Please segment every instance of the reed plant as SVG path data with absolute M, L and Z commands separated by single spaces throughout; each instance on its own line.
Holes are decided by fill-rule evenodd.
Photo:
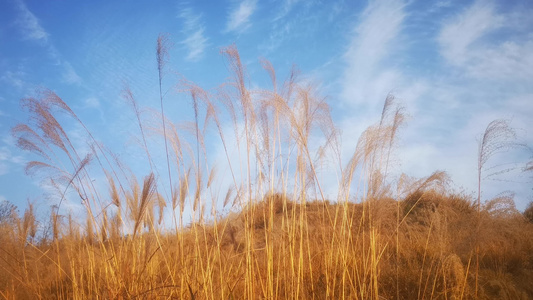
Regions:
M 271 80 L 271 89 L 251 89 L 246 69 L 235 46 L 223 48 L 221 52 L 230 73 L 229 79 L 214 90 L 206 90 L 187 80 L 178 81 L 175 97 L 191 97 L 194 120 L 174 120 L 164 104 L 173 98 L 162 93 L 163 77 L 168 51 L 166 37 L 157 40 L 156 54 L 160 112 L 153 112 L 158 122 L 149 121 L 129 88 L 124 88 L 124 98 L 131 106 L 149 173 L 140 181 L 114 154 L 98 141 L 66 103 L 51 90 L 40 90 L 34 98 L 22 99 L 22 105 L 28 110 L 29 121 L 12 128 L 19 147 L 33 153 L 37 159 L 28 163 L 26 170 L 57 189 L 57 205 L 51 212 L 49 221 L 38 221 L 32 203 L 20 218 L 13 209 L 0 223 L 0 296 L 6 299 L 58 298 L 63 299 L 469 299 L 479 298 L 525 299 L 533 297 L 529 280 L 533 275 L 533 224 L 516 209 L 509 194 L 481 204 L 481 184 L 477 199 L 453 192 L 446 173 L 438 171 L 425 178 L 391 177 L 390 162 L 398 134 L 405 120 L 404 110 L 392 94 L 387 97 L 379 121 L 363 132 L 348 162 L 343 164 L 339 131 L 331 117 L 329 105 L 314 85 L 299 79 L 297 69 L 292 69 L 285 80 L 280 80 L 272 64 L 264 59 L 261 63 Z M 320 170 L 325 163 L 338 174 L 337 199 L 326 199 Z M 86 153 L 75 147 L 62 124 L 76 124 L 84 129 L 89 147 Z M 499 150 L 497 127 L 480 145 L 479 172 L 490 155 Z M 85 208 L 85 219 L 81 221 L 60 207 L 61 203 L 77 196 Z M 206 140 L 217 140 L 224 153 L 225 161 L 214 161 Z M 96 171 L 107 179 L 108 191 L 98 190 L 91 178 Z M 36 238 L 49 223 L 52 234 Z M 162 141 L 165 145 L 163 150 L 148 146 Z M 163 167 L 156 158 L 165 157 Z M 217 177 L 221 169 L 228 172 Z

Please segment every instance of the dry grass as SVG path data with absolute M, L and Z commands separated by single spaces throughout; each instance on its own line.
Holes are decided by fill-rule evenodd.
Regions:
M 533 227 L 530 209 L 523 215 L 515 210 L 511 195 L 505 194 L 482 205 L 475 199 L 450 192 L 447 175 L 440 171 L 420 180 L 403 177 L 396 181 L 389 179 L 389 162 L 397 133 L 404 121 L 403 110 L 391 95 L 386 100 L 380 121 L 364 131 L 348 164 L 342 165 L 338 132 L 329 114 L 329 106 L 312 85 L 300 83 L 294 70 L 284 82 L 279 80 L 269 61 L 261 61 L 272 81 L 272 90 L 249 90 L 246 70 L 234 46 L 222 50 L 231 74 L 229 81 L 213 91 L 205 91 L 191 82 L 182 81 L 178 90 L 191 96 L 195 119 L 186 124 L 175 124 L 165 117 L 163 93 L 160 98 L 159 126 L 149 126 L 128 87 L 123 95 L 133 108 L 150 172 L 141 182 L 109 151 L 95 139 L 71 109 L 54 92 L 42 91 L 38 97 L 22 100 L 31 115 L 28 124 L 16 126 L 13 131 L 21 148 L 33 152 L 39 159 L 29 163 L 28 168 L 58 188 L 57 203 L 61 203 L 69 191 L 79 196 L 86 211 L 86 219 L 79 222 L 56 207 L 51 213 L 49 227 L 38 225 L 32 204 L 20 218 L 11 208 L 0 223 L 0 296 L 6 299 L 95 299 L 430 299 L 525 299 L 533 297 L 530 280 L 533 276 Z M 209 165 L 205 139 L 212 138 L 217 133 L 227 160 L 221 164 L 229 171 L 231 184 L 221 197 L 216 185 L 218 168 Z M 86 129 L 90 153 L 78 153 L 61 124 L 66 115 Z M 339 173 L 338 198 L 331 202 L 324 197 L 319 171 L 326 162 Z M 156 47 L 160 93 L 167 51 L 164 37 L 160 38 Z M 499 151 L 498 135 L 480 147 L 480 169 L 494 151 Z M 90 175 L 98 171 L 106 175 L 109 191 L 96 190 Z M 165 141 L 165 151 L 156 155 L 149 148 L 151 140 Z M 165 166 L 157 166 L 156 156 L 165 156 Z M 233 123 L 233 136 L 223 129 Z M 171 190 L 167 197 L 161 195 L 164 186 Z M 231 159 L 234 151 L 242 158 L 236 161 Z M 159 170 L 169 171 L 162 179 Z
M 473 201 L 463 196 L 443 194 L 430 190 L 409 195 L 399 202 L 402 222 L 397 228 L 396 217 L 396 200 L 379 199 L 370 212 L 368 203 L 331 204 L 320 201 L 308 202 L 304 205 L 277 194 L 270 196 L 239 213 L 234 213 L 220 219 L 214 224 L 193 224 L 177 233 L 145 232 L 136 236 L 110 235 L 104 240 L 100 230 L 100 238 L 91 237 L 88 227 L 82 237 L 73 230 L 62 232 L 61 238 L 38 246 L 24 242 L 25 229 L 2 225 L 2 267 L 4 271 L 0 279 L 2 296 L 9 299 L 43 298 L 187 298 L 204 299 L 211 298 L 246 299 L 247 284 L 252 285 L 256 293 L 253 298 L 285 298 L 359 298 L 380 297 L 386 299 L 474 299 L 475 274 L 472 266 L 477 212 Z M 482 210 L 483 229 L 479 231 L 481 248 L 479 299 L 530 299 L 533 293 L 529 280 L 533 274 L 533 224 L 527 222 L 519 213 L 502 215 L 495 211 Z M 253 266 L 246 266 L 247 248 L 252 248 Z M 255 276 L 250 282 L 244 281 L 248 268 L 253 268 Z M 353 222 L 345 223 L 341 221 L 343 215 L 348 215 Z

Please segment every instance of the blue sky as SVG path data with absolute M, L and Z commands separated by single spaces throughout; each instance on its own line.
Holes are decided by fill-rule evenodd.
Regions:
M 259 59 L 268 58 L 283 79 L 294 63 L 300 70 L 303 78 L 319 85 L 321 94 L 327 97 L 336 124 L 341 129 L 343 158 L 347 161 L 364 129 L 378 120 L 387 94 L 392 93 L 401 101 L 409 115 L 407 125 L 402 129 L 395 159 L 395 172 L 417 177 L 427 176 L 437 169 L 449 172 L 457 190 L 476 191 L 477 141 L 490 121 L 500 118 L 509 118 L 521 141 L 533 146 L 533 4 L 527 0 L 497 1 L 304 1 L 300 0 L 242 1 L 38 1 L 8 0 L 0 2 L 0 199 L 7 199 L 23 209 L 28 199 L 46 207 L 58 201 L 42 195 L 46 192 L 37 179 L 24 175 L 24 164 L 32 159 L 31 155 L 17 149 L 9 128 L 28 119 L 18 102 L 22 98 L 34 95 L 36 89 L 46 87 L 56 92 L 80 117 L 96 136 L 135 169 L 140 154 L 134 148 L 136 131 L 134 115 L 120 94 L 124 86 L 129 84 L 141 106 L 158 108 L 158 81 L 155 54 L 156 39 L 160 33 L 166 34 L 171 44 L 168 74 L 163 84 L 168 93 L 166 110 L 172 119 L 193 120 L 190 99 L 172 91 L 173 80 L 183 76 L 206 88 L 213 88 L 225 80 L 229 74 L 219 49 L 235 43 L 249 72 L 252 87 L 268 87 L 268 76 L 261 66 Z M 531 174 L 522 174 L 520 169 L 533 155 L 526 151 L 514 151 L 496 157 L 488 163 L 497 168 L 518 167 L 515 171 L 485 181 L 485 200 L 505 190 L 514 190 L 518 209 L 523 209 L 533 196 Z M 75 138 L 82 130 L 74 126 L 67 131 Z M 213 153 L 221 150 L 213 143 Z M 86 147 L 80 137 L 79 148 Z

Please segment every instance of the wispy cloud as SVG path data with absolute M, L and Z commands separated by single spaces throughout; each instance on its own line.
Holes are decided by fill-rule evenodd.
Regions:
M 405 10 L 406 4 L 401 0 L 390 0 L 386 1 L 371 1 L 360 15 L 348 37 L 348 46 L 343 56 L 345 63 L 344 73 L 340 79 L 341 89 L 340 96 L 342 101 L 339 106 L 343 112 L 343 119 L 338 123 L 342 134 L 342 159 L 346 164 L 356 147 L 358 138 L 368 126 L 372 125 L 379 117 L 383 103 L 389 92 L 397 92 L 396 87 L 403 87 L 402 93 L 413 95 L 421 93 L 424 87 L 417 84 L 413 85 L 399 69 L 389 63 L 399 41 L 407 14 Z
M 469 47 L 489 32 L 502 26 L 504 21 L 502 17 L 495 14 L 494 4 L 486 1 L 477 1 L 470 7 L 461 13 L 445 23 L 439 36 L 438 40 L 442 48 L 441 52 L 444 57 L 453 64 L 460 65 L 464 63 L 468 58 L 468 53 Z
M 299 44 L 298 40 L 303 40 L 308 37 L 316 35 L 318 31 L 322 29 L 322 26 L 328 26 L 331 20 L 324 20 L 324 13 L 326 10 L 314 1 L 288 0 L 282 0 L 271 6 L 276 8 L 273 19 L 269 19 L 267 28 L 269 33 L 258 46 L 262 55 L 267 56 L 274 52 L 278 52 L 277 50 L 284 45 Z M 335 6 L 341 4 L 338 1 Z M 320 24 L 317 22 L 320 18 Z
M 474 190 L 476 183 L 476 174 L 477 138 L 481 135 L 489 122 L 499 118 L 513 119 L 512 126 L 516 128 L 528 128 L 533 107 L 525 103 L 531 103 L 533 88 L 533 60 L 529 54 L 533 49 L 533 37 L 528 33 L 524 33 L 521 28 L 523 21 L 527 20 L 526 13 L 519 13 L 508 8 L 506 13 L 500 13 L 498 8 L 493 2 L 477 1 L 444 20 L 433 36 L 438 52 L 443 59 L 440 74 L 424 78 L 415 74 L 407 80 L 421 80 L 426 87 L 422 94 L 414 97 L 413 106 L 408 108 L 413 117 L 403 135 L 405 144 L 399 151 L 403 163 L 402 168 L 408 175 L 425 176 L 435 169 L 440 169 L 449 172 L 455 182 L 459 183 L 467 190 Z M 522 187 L 514 186 L 509 182 L 504 183 L 495 182 L 486 186 L 484 198 L 489 198 L 504 189 L 514 189 L 520 196 L 527 195 Z M 517 153 L 507 153 L 506 158 L 492 160 L 493 165 L 502 165 L 518 159 Z M 513 174 L 501 174 L 498 179 L 514 181 Z
M 291 30 L 294 25 L 292 22 L 284 22 L 283 24 L 279 24 L 275 23 L 272 25 L 272 29 L 268 37 L 264 42 L 259 45 L 259 49 L 261 49 L 264 55 L 270 54 L 280 47 L 290 35 Z
M 396 67 L 394 53 L 401 57 L 403 52 L 398 50 L 398 44 L 410 46 L 411 31 L 404 29 L 404 24 L 411 24 L 406 4 L 401 1 L 375 2 L 369 3 L 355 27 L 344 56 L 347 66 L 341 82 L 344 103 L 358 112 L 357 118 L 349 116 L 342 121 L 341 126 L 343 134 L 343 153 L 349 153 L 354 147 L 353 137 L 360 135 L 361 131 L 379 116 L 379 110 L 387 93 L 392 91 L 407 107 L 407 112 L 416 117 L 409 121 L 409 126 L 402 133 L 403 145 L 398 152 L 402 167 L 400 171 L 413 176 L 427 176 L 436 169 L 448 171 L 454 179 L 468 189 L 475 185 L 476 138 L 491 120 L 512 115 L 512 109 L 500 110 L 494 108 L 497 96 L 491 95 L 491 86 L 484 76 L 497 69 L 495 61 L 500 61 L 499 69 L 504 70 L 513 65 L 519 67 L 509 57 L 516 57 L 516 62 L 528 65 L 528 58 L 520 58 L 506 54 L 515 51 L 523 57 L 529 41 L 484 40 L 487 36 L 505 26 L 505 16 L 496 14 L 494 6 L 477 3 L 444 22 L 441 32 L 437 29 L 433 36 L 445 60 L 442 74 L 427 77 L 425 72 L 407 72 L 400 61 Z M 477 77 L 475 83 L 466 80 L 458 81 L 455 77 L 457 67 Z M 505 88 L 500 99 L 500 103 L 507 103 L 509 88 Z M 522 117 L 517 115 L 515 120 L 523 124 Z M 487 91 L 476 89 L 478 85 L 486 87 Z M 475 110 L 475 117 L 467 114 Z
M 283 18 L 289 14 L 293 8 L 300 0 L 284 0 L 282 6 L 281 10 L 278 15 L 274 18 L 274 21 L 276 21 L 282 18 Z
M 533 57 L 529 54 L 533 53 L 533 36 L 528 33 L 520 33 L 522 24 L 527 23 L 531 12 L 512 12 L 507 14 L 499 13 L 493 2 L 477 1 L 465 10 L 445 22 L 438 37 L 441 55 L 452 65 L 465 71 L 467 75 L 480 79 L 515 81 L 526 81 L 531 82 L 533 78 Z M 503 33 L 504 30 L 510 30 L 514 35 L 503 34 L 498 38 L 497 33 Z
M 46 42 L 48 39 L 49 34 L 42 28 L 37 17 L 30 11 L 22 0 L 17 0 L 16 5 L 19 11 L 19 15 L 16 22 L 20 29 L 24 39 L 33 40 L 38 40 Z
M 53 182 L 49 180 L 43 180 L 43 181 L 36 183 L 39 187 L 42 193 L 42 197 L 46 200 L 49 205 L 58 205 L 58 195 L 64 196 L 61 205 L 60 213 L 77 212 L 81 212 L 85 210 L 81 201 L 80 202 L 79 194 L 75 192 L 71 185 L 69 189 L 65 184 L 58 182 Z
M 97 110 L 99 114 L 100 118 L 100 119 L 105 125 L 106 121 L 106 118 L 105 120 L 104 113 L 102 107 L 98 98 L 93 97 L 89 97 L 83 101 L 83 105 L 82 108 L 83 110 L 92 109 Z
M 361 16 L 361 21 L 355 26 L 348 49 L 344 55 L 347 65 L 344 76 L 342 80 L 343 92 L 342 98 L 347 102 L 355 104 L 361 104 L 370 101 L 383 100 L 387 92 L 394 87 L 398 74 L 394 69 L 382 69 L 380 63 L 390 55 L 394 46 L 394 42 L 401 30 L 404 19 L 406 15 L 403 1 L 390 0 L 388 1 L 371 1 Z
M 9 116 L 9 114 L 4 111 L 0 110 L 0 118 L 6 119 L 4 118 Z M 9 127 L 10 126 L 7 124 L 4 124 L 1 121 L 0 124 L 0 133 L 2 129 L 6 127 Z M 1 103 L 1 99 L 0 101 Z M 5 126 L 7 125 L 8 125 L 8 126 Z
M 26 74 L 22 71 L 19 70 L 19 71 L 12 72 L 14 71 L 7 71 L 3 73 L 0 77 L 0 81 L 4 82 L 7 84 L 19 89 L 23 88 L 26 84 L 24 78 Z
M 203 56 L 206 48 L 208 44 L 208 40 L 205 36 L 205 27 L 202 21 L 202 14 L 195 14 L 192 8 L 188 7 L 180 10 L 178 16 L 183 22 L 183 33 L 187 36 L 181 42 L 187 50 L 188 52 L 186 59 L 190 61 L 196 61 L 200 60 Z
M 79 84 L 83 81 L 82 80 L 78 74 L 76 72 L 70 63 L 66 62 L 61 63 L 64 67 L 64 69 L 62 77 L 63 81 L 70 84 Z
M 93 97 L 91 97 L 84 100 L 84 108 L 100 109 L 100 102 L 97 98 Z
M 252 14 L 253 14 L 257 7 L 257 0 L 244 0 L 239 3 L 237 7 L 236 7 L 230 11 L 226 27 L 226 31 L 230 32 L 233 31 L 242 32 L 250 26 L 250 18 Z
M 82 79 L 76 72 L 73 66 L 69 62 L 62 59 L 61 55 L 49 38 L 49 34 L 41 25 L 38 18 L 32 13 L 26 5 L 23 0 L 15 0 L 16 7 L 18 11 L 15 23 L 22 35 L 22 39 L 36 41 L 46 49 L 48 58 L 52 60 L 54 65 L 58 65 L 62 68 L 60 77 L 62 81 L 69 84 L 76 84 L 78 85 L 82 83 Z M 12 72 L 5 72 L 0 79 L 6 81 L 15 86 L 21 87 L 25 84 L 20 75 Z
M 512 81 L 526 81 L 533 84 L 533 56 L 530 54 L 533 53 L 533 38 L 522 42 L 512 41 L 507 41 L 493 48 L 481 48 L 474 50 L 472 54 L 477 53 L 478 56 L 472 58 L 472 64 L 466 67 L 468 73 L 477 78 Z
M 9 173 L 9 169 L 7 165 L 7 164 L 4 163 L 0 161 L 0 176 L 3 175 L 7 174 Z
M 5 146 L 1 147 L 0 148 L 0 176 L 8 174 L 10 171 L 10 167 L 8 167 L 12 164 L 20 165 L 24 165 L 25 164 L 25 160 L 22 156 L 18 155 L 13 155 L 9 148 Z

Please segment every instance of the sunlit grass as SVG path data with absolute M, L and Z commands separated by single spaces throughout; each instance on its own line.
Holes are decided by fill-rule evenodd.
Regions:
M 426 178 L 414 179 L 404 176 L 395 180 L 389 178 L 390 159 L 398 131 L 404 122 L 403 110 L 391 95 L 386 100 L 380 120 L 363 133 L 347 164 L 341 161 L 339 132 L 331 118 L 329 107 L 314 86 L 299 81 L 294 70 L 285 81 L 280 81 L 269 61 L 261 61 L 272 82 L 271 90 L 249 90 L 247 74 L 235 46 L 222 49 L 231 77 L 215 91 L 207 91 L 190 82 L 180 82 L 180 90 L 191 96 L 194 113 L 194 125 L 173 123 L 165 114 L 161 89 L 166 51 L 163 40 L 158 39 L 157 54 L 161 112 L 155 129 L 153 120 L 144 120 L 131 89 L 125 88 L 123 94 L 135 113 L 142 148 L 151 172 L 140 180 L 94 137 L 64 101 L 51 91 L 41 91 L 37 97 L 22 100 L 30 115 L 29 122 L 12 129 L 21 148 L 33 152 L 39 159 L 28 164 L 27 171 L 38 174 L 58 188 L 57 205 L 51 212 L 49 234 L 44 233 L 38 238 L 35 212 L 31 203 L 21 218 L 11 211 L 0 224 L 0 295 L 7 299 L 59 298 L 64 299 L 143 299 L 147 298 L 178 299 L 465 299 L 483 298 L 524 299 L 533 297 L 533 227 L 530 209 L 522 215 L 515 209 L 512 197 L 505 195 L 482 204 L 480 200 L 453 192 L 449 187 L 446 173 L 437 171 Z M 221 194 L 213 185 L 217 178 L 217 167 L 208 165 L 210 154 L 205 142 L 208 128 L 218 135 L 226 160 L 220 163 L 229 173 L 229 188 Z M 61 124 L 66 114 L 86 130 L 90 153 L 79 153 Z M 59 212 L 67 191 L 73 189 L 86 209 L 86 220 L 80 221 Z M 338 175 L 338 199 L 326 199 L 318 168 L 327 161 Z M 148 140 L 159 134 L 164 141 L 165 166 L 158 166 Z M 480 161 L 487 162 L 493 146 L 507 145 L 493 131 L 492 140 L 482 143 Z M 101 191 L 94 186 L 89 167 L 106 175 L 108 190 Z M 229 123 L 233 130 L 225 130 Z

